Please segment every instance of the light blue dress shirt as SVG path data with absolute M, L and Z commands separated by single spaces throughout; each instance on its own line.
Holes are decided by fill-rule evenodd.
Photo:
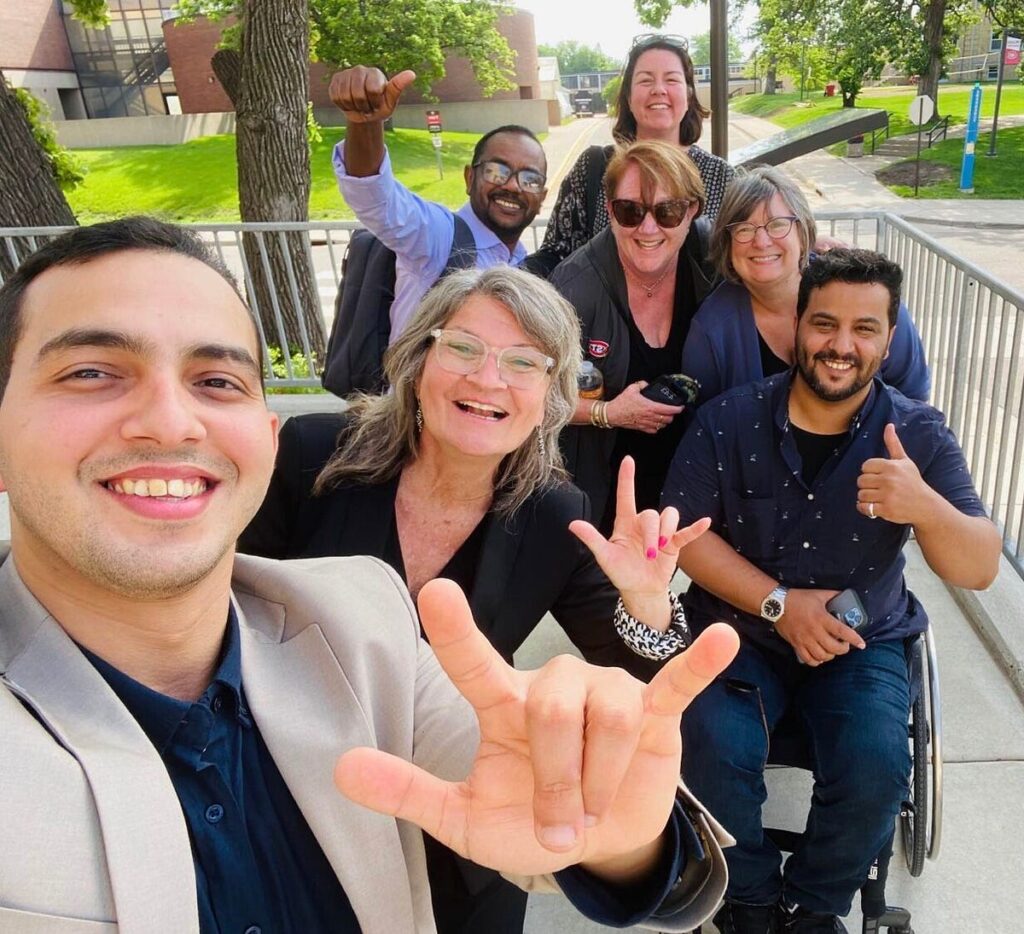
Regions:
M 391 343 L 404 330 L 425 293 L 438 279 L 446 267 L 454 239 L 454 213 L 445 206 L 424 200 L 404 187 L 394 176 L 387 150 L 377 175 L 356 178 L 347 174 L 344 158 L 344 140 L 335 146 L 332 161 L 341 194 L 360 222 L 396 254 L 396 279 L 395 298 L 391 308 Z M 457 212 L 470 228 L 476 245 L 477 267 L 486 268 L 500 264 L 520 265 L 528 254 L 520 241 L 512 251 L 478 218 L 467 201 Z

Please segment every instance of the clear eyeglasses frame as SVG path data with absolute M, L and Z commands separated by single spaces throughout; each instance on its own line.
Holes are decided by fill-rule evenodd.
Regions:
M 533 348 L 516 346 L 501 348 L 491 347 L 475 335 L 455 329 L 444 329 L 438 328 L 431 331 L 437 360 L 442 369 L 455 374 L 468 375 L 477 372 L 485 365 L 488 355 L 494 354 L 499 376 L 508 386 L 525 389 L 535 387 L 549 374 L 556 364 L 555 359 Z

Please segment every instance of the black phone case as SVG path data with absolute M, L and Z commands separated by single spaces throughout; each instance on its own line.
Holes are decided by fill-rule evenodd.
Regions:
M 699 383 L 691 377 L 684 374 L 665 374 L 658 377 L 641 391 L 641 395 L 652 401 L 674 406 L 691 405 L 695 402 L 699 391 Z

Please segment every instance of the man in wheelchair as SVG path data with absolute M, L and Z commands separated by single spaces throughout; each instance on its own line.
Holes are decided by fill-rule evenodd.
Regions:
M 684 525 L 710 515 L 712 529 L 681 551 L 679 565 L 693 581 L 684 601 L 690 625 L 697 632 L 715 620 L 729 621 L 742 635 L 737 659 L 692 706 L 683 723 L 685 782 L 738 840 L 727 853 L 730 879 L 726 900 L 715 921 L 722 932 L 843 932 L 842 922 L 876 855 L 888 841 L 911 772 L 907 738 L 909 687 L 904 641 L 927 627 L 927 614 L 904 583 L 902 549 L 912 529 L 929 566 L 944 580 L 965 588 L 985 589 L 997 573 L 1001 539 L 975 492 L 961 449 L 940 412 L 885 385 L 876 375 L 893 336 L 902 277 L 899 267 L 876 252 L 833 250 L 811 263 L 800 282 L 794 370 L 725 393 L 700 408 L 675 457 L 663 494 L 663 505 L 677 505 Z M 791 706 L 803 721 L 815 759 L 814 790 L 805 832 L 783 871 L 781 853 L 763 831 L 760 811 L 767 795 L 763 776 L 772 730 Z

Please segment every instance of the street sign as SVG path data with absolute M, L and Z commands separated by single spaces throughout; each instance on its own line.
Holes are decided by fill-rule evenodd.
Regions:
M 428 131 L 432 133 L 442 133 L 442 124 L 440 112 L 436 110 L 428 110 L 426 113 L 426 120 Z
M 441 149 L 442 145 L 442 139 L 440 134 L 435 134 L 431 136 L 431 143 L 435 149 Z
M 1011 67 L 1021 64 L 1022 38 L 1018 37 L 1007 36 L 1004 60 L 1005 65 Z
M 915 98 L 911 103 L 909 109 L 909 118 L 911 123 L 916 126 L 922 126 L 928 123 L 932 118 L 935 112 L 935 105 L 933 99 L 927 95 L 922 95 Z

